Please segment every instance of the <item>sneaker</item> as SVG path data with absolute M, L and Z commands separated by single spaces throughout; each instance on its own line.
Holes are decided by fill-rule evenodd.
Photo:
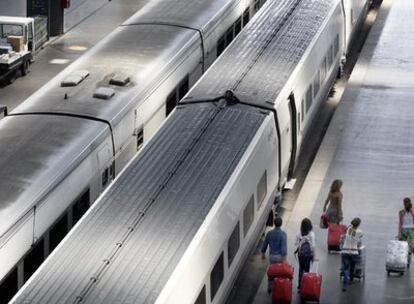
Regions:
M 346 292 L 346 288 L 344 286 L 342 289 L 342 292 Z
M 269 287 L 267 290 L 268 295 L 269 293 L 270 295 L 272 291 Z

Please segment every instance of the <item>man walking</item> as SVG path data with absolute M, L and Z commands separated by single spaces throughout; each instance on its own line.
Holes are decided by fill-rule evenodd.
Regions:
M 275 229 L 268 231 L 265 237 L 261 250 L 262 255 L 262 259 L 266 259 L 265 254 L 268 246 L 269 248 L 269 264 L 280 263 L 286 261 L 287 249 L 287 237 L 285 232 L 280 228 L 283 222 L 281 217 L 276 217 L 274 220 Z M 270 294 L 271 290 L 271 286 L 272 282 L 269 280 L 268 291 Z

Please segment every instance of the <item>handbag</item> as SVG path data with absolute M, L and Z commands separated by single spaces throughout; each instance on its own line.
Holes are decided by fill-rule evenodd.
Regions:
M 328 218 L 326 214 L 327 213 L 322 213 L 321 217 L 320 218 L 320 223 L 319 225 L 321 229 L 327 229 L 328 227 Z

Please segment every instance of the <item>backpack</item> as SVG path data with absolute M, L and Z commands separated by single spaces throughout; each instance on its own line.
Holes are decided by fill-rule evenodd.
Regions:
M 298 250 L 298 258 L 301 259 L 311 259 L 313 258 L 313 254 L 312 250 L 311 245 L 308 239 L 304 238 L 300 243 Z

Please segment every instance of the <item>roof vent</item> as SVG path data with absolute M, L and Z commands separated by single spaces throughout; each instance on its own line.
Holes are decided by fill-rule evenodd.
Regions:
M 89 72 L 86 70 L 77 70 L 79 71 L 75 71 L 64 79 L 61 83 L 61 87 L 71 87 L 76 86 L 89 76 Z
M 105 87 L 100 87 L 94 92 L 93 97 L 95 98 L 107 100 L 111 98 L 115 95 L 115 90 L 111 88 Z
M 125 86 L 130 82 L 130 78 L 129 77 L 125 75 L 120 75 L 116 74 L 110 79 L 109 84 L 112 85 L 121 86 Z

